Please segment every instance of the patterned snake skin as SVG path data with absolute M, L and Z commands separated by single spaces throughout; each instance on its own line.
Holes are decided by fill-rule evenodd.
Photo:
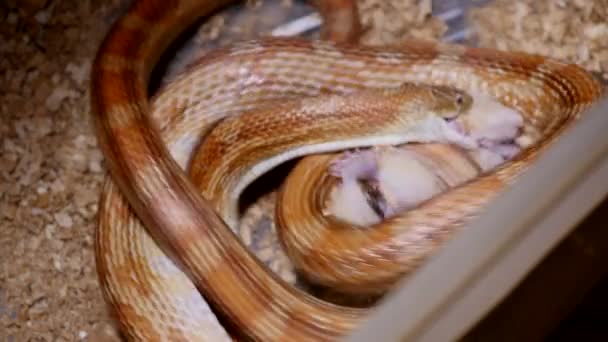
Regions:
M 102 193 L 96 242 L 97 267 L 106 299 L 110 303 L 125 335 L 132 340 L 155 341 L 215 341 L 230 340 L 289 341 L 333 341 L 353 330 L 369 311 L 334 305 L 319 300 L 282 282 L 249 252 L 218 213 L 218 205 L 200 195 L 199 187 L 185 172 L 200 141 L 220 119 L 267 105 L 272 101 L 327 94 L 345 95 L 368 88 L 395 88 L 406 82 L 422 82 L 491 95 L 524 114 L 528 134 L 538 142 L 522 152 L 516 159 L 492 173 L 441 195 L 419 208 L 365 230 L 323 228 L 338 224 L 323 217 L 312 216 L 296 203 L 303 200 L 286 189 L 279 200 L 295 203 L 293 213 L 279 215 L 279 221 L 298 221 L 298 226 L 286 225 L 279 234 L 298 269 L 312 279 L 347 290 L 384 289 L 397 278 L 410 272 L 479 212 L 480 208 L 517 176 L 601 95 L 601 85 L 589 73 L 576 66 L 539 56 L 416 41 L 397 47 L 375 48 L 350 45 L 358 30 L 351 1 L 319 1 L 325 20 L 336 26 L 326 30 L 325 37 L 342 43 L 288 39 L 268 39 L 241 43 L 210 53 L 149 101 L 146 91 L 149 73 L 168 44 L 197 19 L 233 1 L 225 0 L 140 0 L 114 25 L 100 49 L 92 71 L 92 98 L 98 138 L 110 173 Z M 317 163 L 297 182 L 305 189 L 329 183 L 322 171 L 326 165 Z M 338 22 L 345 18 L 347 30 Z

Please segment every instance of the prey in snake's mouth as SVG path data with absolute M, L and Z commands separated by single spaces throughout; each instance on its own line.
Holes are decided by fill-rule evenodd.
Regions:
M 413 209 L 423 202 L 448 189 L 490 170 L 515 157 L 521 149 L 516 140 L 522 135 L 523 119 L 519 113 L 494 101 L 491 98 L 476 94 L 474 103 L 465 103 L 468 97 L 463 97 L 457 102 L 463 110 L 446 111 L 442 117 L 447 124 L 444 128 L 453 141 L 473 141 L 476 148 L 468 150 L 457 144 L 405 144 L 398 147 L 376 147 L 345 152 L 332 163 L 328 173 L 341 181 L 333 196 L 329 211 L 339 218 L 364 227 L 385 220 L 402 212 Z

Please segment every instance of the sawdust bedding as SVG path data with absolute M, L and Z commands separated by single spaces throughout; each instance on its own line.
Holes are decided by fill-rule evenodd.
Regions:
M 84 1 L 72 0 L 7 0 L 0 4 L 0 147 L 0 341 L 115 341 L 119 340 L 111 315 L 103 301 L 97 281 L 93 250 L 94 229 L 99 191 L 105 172 L 102 156 L 97 146 L 90 119 L 88 83 L 91 61 L 104 33 L 114 19 L 124 11 L 129 0 Z M 499 0 L 470 12 L 471 23 L 480 45 L 508 50 L 515 49 L 553 56 L 577 63 L 595 72 L 608 73 L 608 4 L 604 1 L 513 1 Z M 447 30 L 446 23 L 430 15 L 431 0 L 359 0 L 362 19 L 368 30 L 363 40 L 366 44 L 396 43 L 408 37 L 439 39 Z M 207 21 L 197 32 L 192 42 L 193 50 L 184 50 L 169 70 L 169 74 L 177 72 L 187 57 L 235 38 L 250 38 L 253 32 L 264 32 L 297 11 L 304 13 L 306 8 L 289 0 L 266 0 L 264 4 L 259 1 L 248 1 L 231 19 L 220 14 Z M 249 209 L 241 228 L 243 238 L 270 267 L 291 283 L 296 280 L 288 261 L 279 249 L 271 220 L 273 196 L 270 192 Z M 259 15 L 270 6 L 274 9 L 273 16 Z

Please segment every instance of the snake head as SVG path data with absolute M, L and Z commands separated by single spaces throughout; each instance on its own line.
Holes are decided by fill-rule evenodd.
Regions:
M 434 101 L 436 113 L 448 122 L 453 121 L 461 115 L 468 112 L 471 108 L 473 103 L 473 99 L 471 95 L 460 89 L 448 86 L 436 86 L 431 87 L 431 91 Z

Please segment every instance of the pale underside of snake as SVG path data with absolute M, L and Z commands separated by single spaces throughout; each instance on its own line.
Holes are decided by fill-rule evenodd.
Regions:
M 146 90 L 150 71 L 167 45 L 190 24 L 231 1 L 193 0 L 137 0 L 127 14 L 116 23 L 101 47 L 92 72 L 92 97 L 98 136 L 110 173 L 102 195 L 96 245 L 97 265 L 103 292 L 114 310 L 124 333 L 132 340 L 217 340 L 230 338 L 207 307 L 208 302 L 234 338 L 267 341 L 336 340 L 353 329 L 367 315 L 367 310 L 336 306 L 317 299 L 284 283 L 263 266 L 243 245 L 184 172 L 198 144 L 218 120 L 280 100 L 331 93 L 345 95 L 368 88 L 395 88 L 408 81 L 450 86 L 491 96 L 522 113 L 530 133 L 538 134 L 538 142 L 500 169 L 442 194 L 422 206 L 366 230 L 343 229 L 316 231 L 306 220 L 325 220 L 296 210 L 288 220 L 299 221 L 298 227 L 287 226 L 281 235 L 297 268 L 326 284 L 346 282 L 345 289 L 364 283 L 375 289 L 414 269 L 446 240 L 455 234 L 562 133 L 601 93 L 600 83 L 579 67 L 538 56 L 415 41 L 399 47 L 373 48 L 337 43 L 291 39 L 272 39 L 241 43 L 204 56 L 195 66 L 158 94 L 150 106 Z M 318 170 L 301 180 L 303 190 L 329 181 Z M 332 9 L 349 1 L 334 1 L 333 6 L 320 2 L 326 18 L 340 18 Z M 344 34 L 334 40 L 350 40 L 351 32 L 332 30 Z

